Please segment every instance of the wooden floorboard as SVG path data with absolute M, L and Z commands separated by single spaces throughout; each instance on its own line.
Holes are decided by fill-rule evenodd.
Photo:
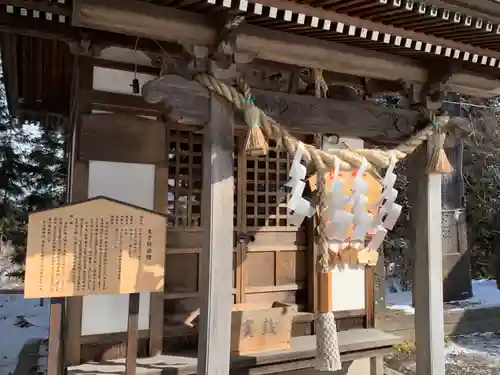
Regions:
M 290 349 L 244 356 L 231 356 L 231 372 L 237 374 L 241 371 L 247 374 L 265 374 L 271 372 L 287 371 L 296 368 L 309 368 L 314 366 L 314 359 L 316 352 L 316 345 L 315 336 L 293 337 Z M 394 335 L 383 332 L 377 329 L 356 329 L 352 330 L 339 332 L 339 339 L 341 358 L 346 361 L 370 356 L 387 354 L 395 344 L 401 342 L 400 338 Z M 162 355 L 149 358 L 138 359 L 137 366 L 137 375 L 189 375 L 196 374 L 197 359 L 190 353 L 182 355 Z M 124 373 L 124 359 L 119 359 L 102 363 L 94 364 L 90 363 L 68 368 L 68 375 L 82 375 L 87 374 L 114 375 Z M 258 371 L 249 371 L 248 368 L 258 368 Z M 265 372 L 268 367 L 270 372 Z

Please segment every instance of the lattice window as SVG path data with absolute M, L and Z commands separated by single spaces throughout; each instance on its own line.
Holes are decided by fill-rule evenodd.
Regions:
M 203 139 L 202 134 L 198 134 L 190 131 L 170 130 L 168 141 L 169 178 L 168 183 L 168 225 L 172 227 L 201 227 L 201 220 L 202 168 L 202 143 Z
M 168 197 L 169 201 L 168 214 L 168 223 L 170 227 L 179 227 L 194 228 L 202 226 L 201 217 L 203 169 L 202 151 L 203 134 L 189 131 L 175 130 L 170 130 L 168 139 L 169 151 L 169 168 Z M 233 225 L 237 225 L 237 172 L 238 140 L 235 136 L 234 161 L 234 202 L 235 206 L 234 213 Z
M 247 157 L 246 206 L 246 227 L 281 227 L 288 226 L 287 219 L 287 208 L 286 206 L 289 194 L 284 184 L 288 181 L 288 176 L 291 160 L 286 152 L 277 148 L 275 142 L 269 141 L 270 150 L 267 157 Z

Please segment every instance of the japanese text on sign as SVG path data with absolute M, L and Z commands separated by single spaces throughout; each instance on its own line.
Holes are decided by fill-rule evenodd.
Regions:
M 73 296 L 95 294 L 108 294 L 131 293 L 145 291 L 157 291 L 163 288 L 166 231 L 165 218 L 160 215 L 103 198 L 37 213 L 30 215 L 28 233 L 28 245 L 26 271 L 25 297 L 30 298 Z

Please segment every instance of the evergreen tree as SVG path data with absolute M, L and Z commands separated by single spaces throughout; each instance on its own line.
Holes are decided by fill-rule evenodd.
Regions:
M 26 230 L 28 213 L 37 210 L 55 207 L 63 201 L 66 176 L 67 172 L 64 129 L 50 128 L 48 124 L 36 123 L 25 123 L 19 126 L 13 121 L 7 107 L 5 88 L 0 80 L 0 241 L 0 246 L 9 242 L 10 248 L 14 249 L 11 261 L 17 264 L 24 264 L 26 249 Z M 21 272 L 12 276 L 23 276 Z
M 63 129 L 51 129 L 43 124 L 36 124 L 34 127 L 36 135 L 32 141 L 32 147 L 27 157 L 27 161 L 29 165 L 28 180 L 30 185 L 27 189 L 27 193 L 23 201 L 24 208 L 30 211 L 56 207 L 64 201 L 64 195 L 67 172 L 66 156 L 64 151 L 65 143 L 65 139 Z
M 8 110 L 6 101 L 5 88 L 3 84 L 3 76 L 0 75 L 0 235 L 3 243 L 7 241 L 12 244 L 16 255 L 12 261 L 19 262 L 23 259 L 23 250 L 25 246 L 26 232 L 26 215 L 22 206 L 22 201 L 25 194 L 25 179 L 27 175 L 27 166 L 25 158 L 26 147 L 25 146 L 29 140 L 24 131 L 23 127 L 16 126 L 11 117 Z

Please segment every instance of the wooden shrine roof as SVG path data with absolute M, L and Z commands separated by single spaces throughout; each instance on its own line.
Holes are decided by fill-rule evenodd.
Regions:
M 0 34 L 0 45 L 9 110 L 21 120 L 41 121 L 48 126 L 60 127 L 65 125 L 68 120 L 74 61 L 74 57 L 70 52 L 69 45 L 62 40 L 49 36 L 59 34 L 70 20 L 71 8 L 66 1 L 53 2 L 35 1 L 7 1 L 22 6 L 4 5 L 0 8 L 0 31 L 9 31 Z M 21 19 L 20 27 L 25 27 L 28 32 L 18 34 L 9 28 Z M 39 33 L 35 32 L 37 28 L 50 30 L 44 38 L 39 38 Z
M 157 0 L 155 4 L 162 5 L 206 15 L 215 15 L 225 11 L 246 15 L 247 23 L 268 28 L 361 47 L 374 50 L 419 58 L 442 57 L 480 65 L 500 67 L 500 4 L 490 0 L 469 1 L 465 0 L 429 0 L 425 2 L 410 0 Z M 10 22 L 15 18 L 23 19 L 23 22 L 40 21 L 49 21 L 51 29 L 60 24 L 71 25 L 72 2 L 68 0 L 54 1 L 46 1 L 9 0 L 0 12 L 4 15 L 10 15 Z M 65 33 L 56 27 L 52 33 Z M 154 3 L 150 0 L 137 0 L 146 3 Z
M 340 13 L 380 23 L 440 37 L 485 48 L 500 49 L 500 3 L 490 0 L 434 0 L 428 1 L 400 0 L 293 0 L 293 2 Z
M 411 0 L 156 0 L 155 4 L 201 14 L 209 20 L 226 11 L 244 15 L 248 24 L 265 28 L 410 58 L 428 64 L 437 61 L 458 61 L 464 69 L 489 77 L 500 78 L 500 3 L 493 6 L 489 0 L 429 0 L 425 3 Z M 112 33 L 86 29 L 72 26 L 73 2 L 68 0 L 48 1 L 7 0 L 0 8 L 0 32 L 5 32 L 2 38 L 3 66 L 9 76 L 15 71 L 15 77 L 7 77 L 9 104 L 28 113 L 42 111 L 64 115 L 68 114 L 73 71 L 73 61 L 68 44 L 78 43 L 83 35 L 87 36 L 93 43 L 133 47 L 133 37 Z M 136 0 L 136 4 L 142 2 L 152 4 L 151 0 Z M 114 1 L 103 1 L 110 5 Z
M 9 110 L 22 121 L 42 121 L 48 126 L 60 126 L 65 120 L 69 114 L 69 106 L 72 88 L 72 77 L 74 57 L 70 52 L 67 44 L 59 41 L 19 35 L 5 34 L 1 37 L 2 63 L 7 91 Z

